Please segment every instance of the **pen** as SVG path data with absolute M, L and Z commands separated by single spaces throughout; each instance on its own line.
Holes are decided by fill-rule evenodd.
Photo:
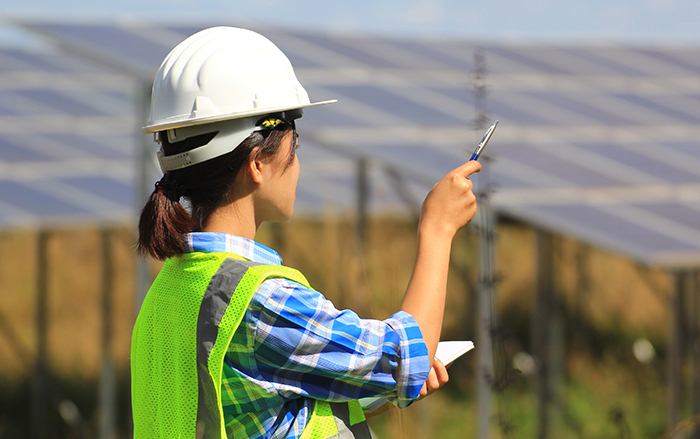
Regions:
M 489 128 L 483 137 L 470 159 L 470 161 L 478 159 L 481 153 L 491 137 L 499 121 L 495 119 L 495 121 Z

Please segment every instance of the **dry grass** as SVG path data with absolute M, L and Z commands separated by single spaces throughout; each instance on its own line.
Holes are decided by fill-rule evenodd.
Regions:
M 48 266 L 47 277 L 47 360 L 53 372 L 67 378 L 91 378 L 97 376 L 101 355 L 102 313 L 102 275 L 103 271 L 102 230 L 66 230 L 50 232 L 47 243 Z M 0 267 L 0 317 L 6 324 L 0 338 L 0 355 L 8 360 L 0 363 L 0 377 L 19 379 L 28 373 L 37 349 L 36 311 L 38 235 L 33 232 L 22 232 L 1 235 L 0 251 L 11 256 Z M 131 327 L 134 316 L 135 263 L 132 250 L 133 234 L 129 227 L 109 231 L 113 262 L 112 299 L 110 305 L 113 322 L 112 328 L 113 338 L 110 351 L 118 366 L 124 368 L 128 363 Z
M 616 340 L 616 349 L 631 359 L 631 341 L 637 337 L 646 337 L 663 350 L 669 324 L 668 300 L 672 287 L 670 276 L 663 271 L 642 267 L 622 257 L 581 245 L 570 238 L 555 238 L 555 288 L 564 305 L 565 317 L 586 323 L 587 334 L 596 333 L 585 347 L 592 352 L 568 352 L 566 405 L 576 420 L 595 410 L 596 394 L 586 396 L 584 382 L 601 391 L 601 400 L 615 400 L 616 394 L 625 408 L 643 394 L 657 399 L 663 381 L 645 370 L 621 380 L 629 372 L 619 360 L 610 360 L 595 341 L 608 338 Z M 414 223 L 380 218 L 370 223 L 365 244 L 358 242 L 352 221 L 330 215 L 322 221 L 300 219 L 261 228 L 258 240 L 280 251 L 287 265 L 301 269 L 313 286 L 326 294 L 337 306 L 355 308 L 363 317 L 384 318 L 396 311 L 412 271 L 416 241 Z M 65 381 L 96 382 L 100 371 L 102 322 L 101 305 L 103 262 L 103 231 L 95 229 L 50 231 L 48 245 L 48 363 L 51 373 Z M 0 366 L 0 382 L 17 382 L 29 379 L 36 350 L 37 233 L 31 230 L 0 234 L 0 250 L 6 259 L 0 266 Z M 507 357 L 527 347 L 536 276 L 535 232 L 528 226 L 503 222 L 498 229 L 496 266 L 501 279 L 497 291 L 498 312 L 509 331 L 503 341 Z M 375 424 L 386 437 L 430 437 L 430 431 L 443 431 L 439 437 L 472 437 L 476 428 L 472 355 L 453 370 L 452 389 Z M 133 250 L 133 228 L 120 227 L 110 230 L 114 274 L 112 282 L 112 340 L 109 351 L 120 374 L 127 374 L 131 328 L 135 315 L 136 261 Z M 476 286 L 479 256 L 479 238 L 466 229 L 457 236 L 453 249 L 448 302 L 443 339 L 473 338 L 472 294 Z M 512 416 L 521 433 L 534 433 L 534 408 L 530 384 L 526 380 L 508 390 Z M 605 413 L 599 422 L 609 426 L 599 431 L 586 426 L 587 438 L 612 431 Z M 640 403 L 629 409 L 629 417 L 650 407 Z M 657 381 L 640 386 L 638 376 Z M 642 438 L 644 422 L 639 421 L 642 427 L 633 429 Z M 159 264 L 151 264 L 151 271 L 156 272 Z M 467 434 L 460 425 L 470 425 Z

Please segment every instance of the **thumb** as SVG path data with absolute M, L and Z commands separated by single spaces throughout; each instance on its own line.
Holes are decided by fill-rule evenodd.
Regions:
M 469 177 L 471 175 L 480 171 L 482 167 L 481 163 L 475 160 L 470 160 L 453 170 L 452 172 L 457 173 L 465 177 Z

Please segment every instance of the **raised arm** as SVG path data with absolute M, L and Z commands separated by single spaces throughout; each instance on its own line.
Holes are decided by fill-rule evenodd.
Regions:
M 411 314 L 418 323 L 429 352 L 429 357 L 432 365 L 442 327 L 445 304 L 447 278 L 452 241 L 457 231 L 469 222 L 476 213 L 476 198 L 472 191 L 473 185 L 468 177 L 481 169 L 481 164 L 476 161 L 469 161 L 449 173 L 434 186 L 423 203 L 418 231 L 418 250 L 414 269 L 402 303 L 401 309 Z

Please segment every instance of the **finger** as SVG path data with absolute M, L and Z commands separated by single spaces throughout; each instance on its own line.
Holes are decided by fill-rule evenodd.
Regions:
M 437 380 L 440 387 L 449 381 L 449 374 L 446 366 L 442 362 L 442 361 L 436 358 L 433 363 L 433 367 L 435 371 Z
M 433 389 L 431 387 L 431 377 L 433 374 L 432 367 L 428 377 L 424 383 L 421 389 L 420 394 L 421 397 L 424 397 L 432 393 Z
M 421 391 L 421 395 L 424 396 L 429 395 L 435 391 L 439 387 L 439 383 L 437 377 L 435 369 L 431 367 L 429 374 L 423 387 Z
M 436 371 L 434 367 L 431 367 L 431 369 L 427 380 L 427 384 L 429 392 L 433 391 L 437 388 L 439 387 L 439 382 L 438 380 Z
M 475 160 L 470 160 L 458 167 L 453 171 L 462 175 L 465 177 L 469 177 L 471 175 L 480 171 L 482 167 L 481 163 Z

